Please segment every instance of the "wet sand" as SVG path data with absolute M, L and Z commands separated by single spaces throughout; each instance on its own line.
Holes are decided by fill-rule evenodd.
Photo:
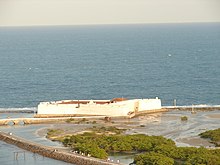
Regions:
M 198 136 L 198 134 L 207 130 L 215 129 L 220 127 L 219 123 L 220 115 L 220 111 L 197 112 L 196 114 L 192 114 L 186 111 L 170 111 L 170 112 L 154 114 L 150 114 L 143 116 L 139 116 L 135 118 L 129 119 L 113 119 L 109 122 L 105 122 L 104 120 L 96 120 L 96 124 L 85 123 L 77 124 L 53 124 L 49 127 L 46 127 L 36 131 L 41 136 L 45 136 L 48 129 L 61 129 L 65 131 L 60 135 L 75 134 L 79 132 L 85 131 L 94 126 L 98 127 L 99 126 L 114 126 L 118 128 L 127 129 L 126 134 L 133 134 L 140 133 L 150 135 L 163 136 L 171 139 L 175 142 L 177 146 L 195 146 L 197 147 L 202 146 L 206 147 L 213 146 L 211 142 L 210 144 L 208 139 L 203 139 Z M 187 116 L 189 121 L 183 122 L 181 121 L 181 116 Z
M 198 147 L 201 146 L 208 147 L 211 145 L 208 140 L 199 138 L 198 134 L 207 130 L 215 129 L 220 127 L 219 121 L 220 111 L 197 112 L 196 114 L 192 114 L 188 111 L 170 111 L 170 112 L 155 114 L 151 114 L 130 119 L 114 119 L 110 122 L 106 122 L 103 120 L 95 120 L 96 124 L 92 124 L 94 120 L 88 121 L 78 124 L 78 121 L 73 121 L 76 123 L 70 123 L 62 122 L 54 124 L 35 124 L 31 125 L 1 126 L 0 129 L 6 132 L 12 132 L 16 135 L 28 139 L 30 139 L 34 142 L 45 145 L 51 146 L 55 146 L 60 149 L 64 149 L 61 143 L 52 141 L 46 138 L 46 134 L 49 129 L 62 129 L 66 130 L 61 135 L 68 134 L 73 134 L 85 131 L 90 128 L 94 126 L 98 127 L 101 126 L 114 126 L 119 128 L 123 128 L 127 129 L 126 134 L 133 134 L 140 133 L 148 135 L 160 135 L 170 139 L 174 140 L 177 146 L 194 146 Z M 132 162 L 132 156 L 127 157 L 111 155 L 110 157 L 115 160 L 120 159 L 120 163 L 128 164 Z M 188 121 L 184 122 L 181 121 L 181 116 L 188 116 Z M 58 164 L 65 164 L 67 163 L 61 162 Z M 52 163 L 54 160 L 51 160 Z
M 199 138 L 201 137 L 192 137 L 188 138 L 181 138 L 177 140 L 179 142 L 189 144 L 189 146 L 194 146 L 198 147 L 202 146 L 207 147 L 212 147 L 216 146 L 208 141 L 210 140 Z
M 211 118 L 215 118 L 220 119 L 220 114 L 209 114 L 211 115 L 207 115 L 207 117 Z

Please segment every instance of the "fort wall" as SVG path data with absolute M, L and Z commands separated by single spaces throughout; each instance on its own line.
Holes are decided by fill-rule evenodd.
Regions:
M 102 104 L 98 104 L 97 105 L 96 100 L 91 100 L 86 103 L 80 104 L 80 100 L 78 104 L 76 103 L 77 101 L 73 101 L 67 100 L 69 101 L 49 102 L 43 102 L 38 105 L 38 107 L 37 116 L 50 115 L 56 115 L 54 116 L 63 115 L 93 115 L 110 116 L 114 117 L 115 116 L 121 116 L 128 117 L 132 114 L 142 111 L 151 110 L 161 109 L 161 100 L 157 98 L 155 99 L 135 99 L 116 102 L 111 102 L 107 103 L 105 99 Z M 74 102 L 74 104 L 70 103 Z M 100 99 L 99 102 L 101 102 Z M 87 101 L 82 101 L 85 102 Z
M 141 112 L 139 111 L 154 110 L 161 109 L 161 100 L 157 98 L 155 99 L 140 99 L 139 102 L 139 110 L 137 111 Z
M 93 103 L 85 104 L 58 104 L 54 103 L 52 104 L 46 103 L 42 103 L 38 105 L 38 110 L 37 114 L 52 114 L 56 115 L 61 114 L 65 115 L 68 114 L 74 114 L 91 115 L 95 115 L 114 116 L 127 116 L 128 112 L 130 111 L 134 111 L 134 104 L 135 100 L 130 100 L 128 101 L 116 103 L 104 104 L 97 104 Z

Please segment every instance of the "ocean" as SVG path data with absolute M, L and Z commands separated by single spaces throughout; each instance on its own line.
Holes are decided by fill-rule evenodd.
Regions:
M 195 24 L 163 24 L 129 25 L 110 25 L 88 26 L 62 26 L 40 27 L 0 27 L 0 109 L 15 108 L 29 108 L 36 107 L 39 102 L 68 99 L 111 99 L 116 97 L 133 98 L 152 98 L 157 97 L 162 98 L 162 105 L 172 105 L 173 99 L 177 99 L 177 105 L 207 104 L 220 104 L 219 98 L 220 94 L 220 23 L 199 23 Z
M 69 99 L 109 99 L 120 97 L 131 99 L 134 98 L 152 98 L 159 97 L 162 101 L 162 105 L 172 105 L 175 98 L 178 105 L 206 104 L 213 105 L 220 104 L 220 33 L 220 23 L 195 23 L 193 24 L 151 24 L 129 25 L 108 25 L 86 26 L 10 27 L 0 27 L 0 110 L 27 110 L 32 109 L 36 110 L 37 105 L 42 101 L 51 101 Z M 19 161 L 13 160 L 13 152 L 20 149 L 0 141 L 0 163 L 7 164 L 67 164 L 54 160 L 41 157 L 33 158 L 32 153 L 28 153 L 26 162 L 20 156 Z M 29 126 L 24 131 L 34 131 L 35 125 L 29 130 Z M 213 128 L 217 127 L 215 122 Z M 0 128 L 4 130 L 8 128 Z

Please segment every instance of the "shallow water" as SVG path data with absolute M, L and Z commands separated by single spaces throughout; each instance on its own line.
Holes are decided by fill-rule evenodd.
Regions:
M 165 113 L 148 115 L 122 121 L 116 120 L 115 123 L 122 126 L 123 125 L 129 128 L 126 133 L 130 134 L 135 133 L 141 133 L 149 135 L 161 135 L 167 138 L 169 138 L 175 141 L 177 146 L 195 146 L 197 147 L 202 146 L 207 147 L 211 145 L 207 140 L 199 139 L 198 134 L 207 130 L 219 128 L 220 125 L 219 120 L 220 115 L 220 111 L 216 111 L 198 112 L 192 115 L 190 111 L 171 111 Z M 62 144 L 48 140 L 45 136 L 37 134 L 38 130 L 41 130 L 45 128 L 51 128 L 55 125 L 51 124 L 38 124 L 36 125 L 12 126 L 5 126 L 0 127 L 0 131 L 11 132 L 16 135 L 33 141 L 38 143 L 51 146 L 62 147 Z M 0 162 L 3 162 L 7 165 L 16 164 L 17 162 L 23 164 L 59 164 L 67 164 L 67 163 L 56 161 L 48 158 L 44 158 L 38 155 L 37 158 L 38 159 L 34 158 L 32 153 L 26 152 L 28 157 L 25 161 L 22 159 L 22 155 L 20 155 L 19 160 L 14 160 L 13 155 L 13 151 L 20 151 L 21 149 L 5 143 L 0 141 L 0 148 L 4 148 L 4 153 L 3 150 L 0 151 L 3 156 L 0 156 Z M 124 155 L 113 154 L 109 157 L 116 162 L 119 159 L 122 164 L 128 164 L 132 162 L 132 157 L 134 156 L 128 154 Z M 182 116 L 187 116 L 189 121 L 182 122 L 180 118 Z M 77 127 L 79 124 L 73 125 L 73 126 Z
M 42 155 L 34 154 L 32 153 L 24 150 L 12 145 L 10 145 L 4 142 L 0 141 L 0 164 L 3 165 L 39 165 L 70 165 L 70 163 L 66 163 L 61 161 L 56 160 L 41 156 Z M 14 152 L 21 152 L 19 151 L 24 151 L 25 153 L 25 158 L 24 155 L 21 153 L 19 153 L 17 159 L 14 156 Z
M 71 163 L 67 163 L 60 161 L 52 159 L 36 154 L 34 154 L 28 151 L 26 151 L 15 146 L 8 144 L 4 142 L 0 141 L 0 161 L 2 165 L 40 165 L 38 164 L 45 165 L 52 165 L 56 164 L 63 165 L 67 165 Z M 36 130 L 46 126 L 47 125 L 25 125 L 23 126 L 2 126 L 1 125 L 0 130 L 6 132 L 12 132 L 13 134 L 24 138 L 38 143 L 50 146 L 57 146 L 57 147 L 61 146 L 59 143 L 50 141 L 44 137 L 41 137 L 36 134 Z M 25 160 L 23 154 L 19 153 L 17 161 L 14 157 L 14 152 L 18 152 L 19 151 L 25 151 Z M 15 116 L 19 114 L 17 114 L 12 115 Z
M 143 127 L 136 128 L 128 131 L 128 133 L 141 133 L 151 135 L 161 135 L 167 138 L 174 140 L 177 146 L 202 146 L 206 147 L 211 145 L 212 146 L 214 145 L 206 142 L 208 141 L 204 141 L 199 138 L 198 134 L 207 130 L 216 129 L 220 127 L 220 115 L 219 117 L 220 112 L 219 110 L 215 110 L 217 111 L 198 112 L 192 115 L 190 111 L 172 111 L 164 113 L 161 115 L 153 115 L 153 117 L 149 117 L 149 116 L 145 118 L 141 117 L 138 118 L 138 120 L 142 126 Z M 198 143 L 193 142 L 195 143 L 193 145 L 189 142 L 186 142 L 186 139 L 197 139 Z M 185 121 L 181 121 L 181 116 L 187 116 L 189 120 Z M 210 117 L 210 115 L 215 115 L 216 117 L 214 118 Z

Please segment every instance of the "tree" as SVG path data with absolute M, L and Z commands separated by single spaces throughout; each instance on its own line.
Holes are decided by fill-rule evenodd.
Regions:
M 137 165 L 173 165 L 174 163 L 174 159 L 168 157 L 158 153 L 152 152 L 148 152 L 148 153 L 138 155 L 140 156 L 135 157 L 134 162 Z

